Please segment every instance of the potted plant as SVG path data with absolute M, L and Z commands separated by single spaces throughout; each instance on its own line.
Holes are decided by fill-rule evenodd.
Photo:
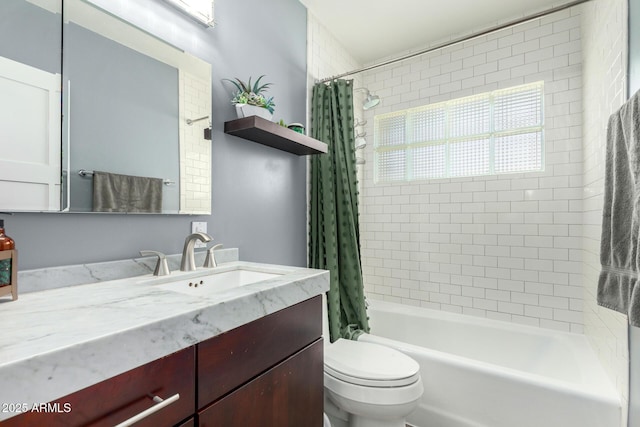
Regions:
M 272 83 L 259 84 L 264 75 L 261 75 L 252 86 L 251 77 L 246 83 L 237 77 L 236 80 L 224 79 L 231 82 L 236 87 L 237 91 L 230 102 L 235 105 L 238 118 L 248 117 L 254 115 L 270 120 L 272 119 L 275 104 L 272 97 L 267 98 L 264 94 Z

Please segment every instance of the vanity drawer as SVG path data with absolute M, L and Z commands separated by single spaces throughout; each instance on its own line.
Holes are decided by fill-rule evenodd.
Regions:
M 236 426 L 249 427 L 322 427 L 323 409 L 323 341 L 320 339 L 302 350 L 200 412 L 198 418 L 200 427 Z
M 322 334 L 322 298 L 318 296 L 274 313 L 201 343 L 197 344 L 198 390 L 198 408 L 202 408 L 217 399 L 250 380 L 320 338 Z
M 53 426 L 114 426 L 160 403 L 154 403 L 153 396 L 168 400 L 179 393 L 179 399 L 165 403 L 161 409 L 137 423 L 135 427 L 144 426 L 172 426 L 193 415 L 195 404 L 195 348 L 190 347 L 64 397 L 53 402 L 52 408 L 59 407 L 61 413 L 41 412 L 30 412 L 8 419 L 2 423 L 2 427 Z M 64 414 L 65 407 L 71 410 Z

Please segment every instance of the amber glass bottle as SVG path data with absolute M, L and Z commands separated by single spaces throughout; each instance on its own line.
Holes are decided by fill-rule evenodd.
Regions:
M 0 287 L 5 286 L 11 284 L 11 258 L 0 260 Z M 15 244 L 14 240 L 5 234 L 4 225 L 4 220 L 0 219 L 0 251 L 3 251 L 15 249 Z

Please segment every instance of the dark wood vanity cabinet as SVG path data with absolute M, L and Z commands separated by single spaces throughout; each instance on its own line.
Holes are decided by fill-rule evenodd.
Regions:
M 225 333 L 62 398 L 52 403 L 63 411 L 66 403 L 71 410 L 65 413 L 28 412 L 1 422 L 2 427 L 48 426 L 114 426 L 150 408 L 162 404 L 151 400 L 154 395 L 166 400 L 179 393 L 179 399 L 165 405 L 155 413 L 137 422 L 134 426 L 281 427 L 320 427 L 322 423 L 323 399 L 323 357 L 321 297 L 317 296 L 249 323 Z
M 231 393 L 198 413 L 200 427 L 230 426 L 279 427 L 322 426 L 323 400 L 323 390 L 322 359 L 323 345 L 322 341 L 317 341 Z
M 198 418 L 200 426 L 285 427 L 313 427 L 322 425 L 323 401 L 323 357 L 321 297 L 318 296 L 260 319 L 199 344 L 197 353 L 198 375 Z
M 2 427 L 37 427 L 99 426 L 112 427 L 160 403 L 152 401 L 154 395 L 167 400 L 179 394 L 178 400 L 166 403 L 159 410 L 138 422 L 135 426 L 170 426 L 180 423 L 193 414 L 195 398 L 195 347 L 190 347 L 69 395 L 50 403 L 46 412 L 28 412 L 1 422 Z

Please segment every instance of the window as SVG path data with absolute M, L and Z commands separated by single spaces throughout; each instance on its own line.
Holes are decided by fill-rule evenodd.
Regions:
M 543 170 L 543 132 L 544 128 L 543 99 L 543 81 L 529 84 L 382 115 L 375 116 L 374 170 L 376 182 L 388 182 L 463 177 Z

